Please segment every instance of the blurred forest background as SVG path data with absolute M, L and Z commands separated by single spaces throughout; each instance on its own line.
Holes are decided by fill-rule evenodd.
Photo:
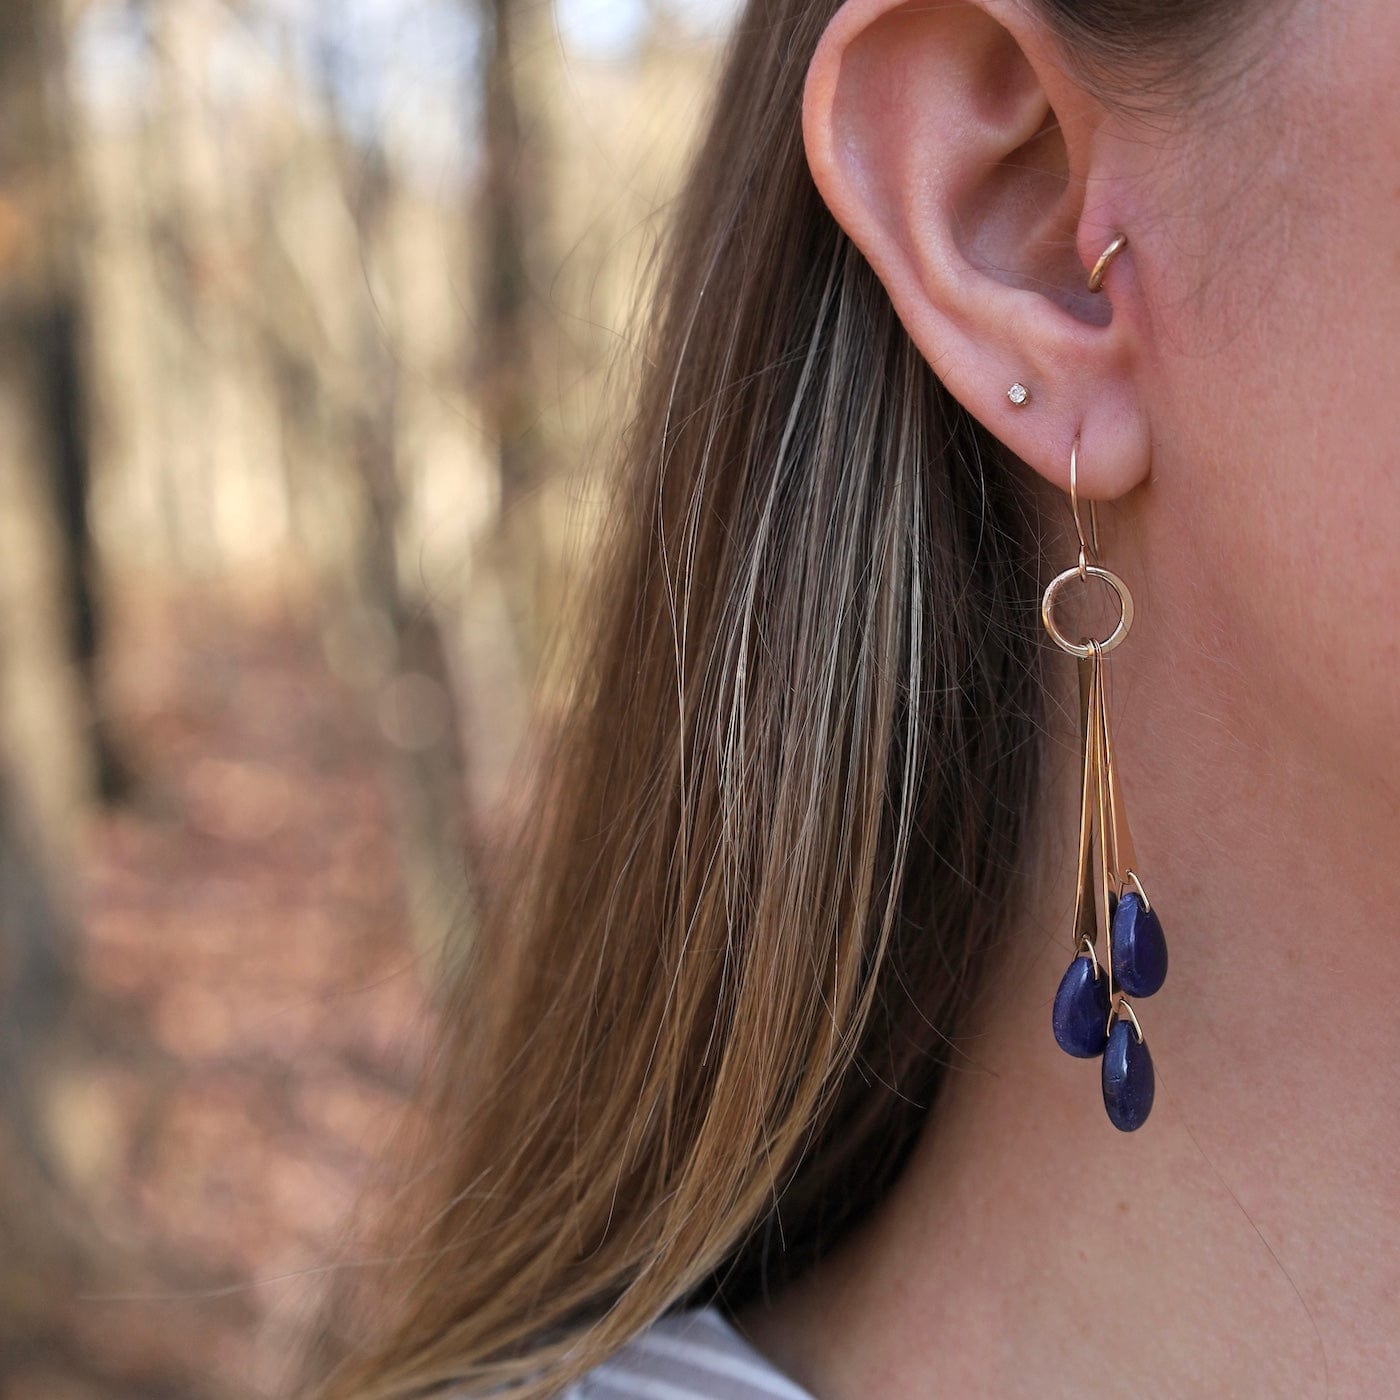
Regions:
M 542 663 L 561 602 L 570 595 L 627 409 L 633 334 L 651 252 L 700 119 L 731 7 L 723 0 L 4 0 L 0 7 L 0 1394 L 12 1400 L 218 1400 L 276 1394 L 297 1324 L 313 1301 L 370 1159 L 405 1092 L 432 1010 L 424 957 L 448 936 L 467 937 L 532 694 L 550 702 Z

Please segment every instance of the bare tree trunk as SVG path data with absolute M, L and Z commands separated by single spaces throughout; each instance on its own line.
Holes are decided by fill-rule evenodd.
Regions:
M 540 342 L 544 318 L 533 288 L 531 270 L 542 266 L 548 214 L 546 125 L 536 103 L 532 68 L 522 56 L 541 52 L 541 32 L 550 22 L 549 6 L 517 0 L 476 0 L 482 30 L 481 63 L 484 174 L 478 203 L 480 339 L 476 347 L 475 379 L 484 420 L 495 450 L 500 489 L 497 531 L 485 563 L 501 577 L 512 607 L 515 634 L 531 671 L 539 656 L 546 605 L 537 513 L 538 490 L 549 474 L 541 423 Z
M 95 682 L 100 616 L 87 514 L 88 454 L 74 191 L 63 128 L 64 54 L 60 13 L 48 0 L 11 0 L 0 9 L 0 1389 L 9 1395 L 15 1375 L 63 1350 L 55 1319 L 61 1301 L 93 1280 L 94 1253 L 70 1227 L 79 1212 L 65 1184 L 51 1136 L 53 1070 L 70 1042 L 77 983 L 74 917 L 64 892 L 73 888 L 77 819 L 102 775 L 115 786 L 120 770 L 99 736 Z
M 385 735 L 397 842 L 413 934 L 429 965 L 446 943 L 466 932 L 471 890 L 464 837 L 465 754 L 457 696 L 438 619 L 431 600 L 407 593 L 401 580 L 400 537 L 412 487 L 399 447 L 400 368 L 377 318 L 367 315 L 359 337 L 364 382 L 374 387 L 362 400 L 339 408 L 345 418 L 364 511 L 354 582 L 363 601 L 388 624 L 394 646 L 393 675 L 379 692 L 380 726 Z M 342 151 L 342 179 L 365 247 L 382 247 L 390 238 L 395 191 L 381 152 L 373 148 L 357 157 Z
M 462 928 L 469 890 L 464 839 L 464 747 L 454 689 L 439 624 L 430 599 L 406 597 L 401 581 L 398 548 L 408 485 L 398 449 L 399 365 L 384 345 L 382 327 L 366 326 L 363 353 L 373 368 L 367 377 L 376 387 L 376 397 L 359 407 L 352 432 L 369 519 L 362 539 L 361 588 L 376 610 L 388 619 L 395 644 L 396 676 L 381 695 L 398 844 L 414 937 L 425 954 L 434 955 Z M 363 238 L 383 236 L 391 193 L 381 166 L 372 160 L 362 182 L 357 203 Z
M 61 7 L 32 0 L 13 0 L 0 11 L 0 90 L 5 120 L 0 142 L 0 178 L 16 237 L 0 250 L 0 295 L 4 298 L 2 370 L 26 424 L 15 435 L 28 444 L 15 455 L 25 458 L 36 519 L 29 535 L 46 543 L 52 629 L 45 666 L 71 672 L 52 681 L 78 709 L 78 725 L 65 738 L 72 747 L 66 780 L 81 798 L 92 785 L 106 797 L 122 796 L 127 780 L 99 695 L 98 667 L 103 629 L 103 602 L 88 507 L 91 466 L 85 290 L 80 244 L 86 232 L 82 191 L 71 149 L 64 22 Z M 27 665 L 27 658 L 11 656 L 10 666 Z M 52 805 L 41 796 L 38 808 L 45 815 Z

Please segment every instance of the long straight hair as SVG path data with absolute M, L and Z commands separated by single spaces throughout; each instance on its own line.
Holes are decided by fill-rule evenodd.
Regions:
M 799 117 L 806 67 L 838 0 L 753 0 L 739 27 L 664 260 L 638 410 L 588 607 L 588 635 L 565 721 L 546 738 L 524 823 L 446 1004 L 443 1039 L 429 1069 L 409 1195 L 379 1241 L 396 1262 L 348 1291 L 320 1346 L 340 1362 L 316 1392 L 327 1400 L 508 1394 L 526 1400 L 550 1397 L 668 1309 L 705 1300 L 732 1311 L 811 1265 L 880 1200 L 901 1168 L 958 1052 L 957 1036 L 1021 886 L 1042 753 L 1041 524 L 1029 473 L 955 403 L 913 345 L 870 267 L 822 206 L 805 162 Z M 1070 42 L 1109 57 L 1136 33 L 1199 22 L 1211 0 L 1039 0 Z

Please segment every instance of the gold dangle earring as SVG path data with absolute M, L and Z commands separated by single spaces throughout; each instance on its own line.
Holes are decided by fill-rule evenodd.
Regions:
M 1089 503 L 1089 533 L 1082 526 L 1077 489 L 1078 435 L 1071 451 L 1070 498 L 1079 545 L 1078 563 L 1051 580 L 1042 600 L 1042 621 L 1054 644 L 1078 659 L 1083 752 L 1074 934 L 1075 955 L 1056 993 L 1052 1016 L 1053 1033 L 1062 1050 L 1079 1058 L 1102 1057 L 1102 1092 L 1109 1120 L 1123 1132 L 1140 1128 L 1150 1114 L 1156 1086 L 1153 1065 L 1136 1012 L 1128 999 L 1152 996 L 1163 984 L 1167 970 L 1167 948 L 1159 920 L 1140 879 L 1117 774 L 1106 694 L 1106 657 L 1126 639 L 1133 621 L 1133 600 L 1122 578 L 1098 563 L 1097 515 L 1093 501 Z M 1072 641 L 1056 624 L 1055 603 L 1066 587 L 1093 579 L 1106 583 L 1116 594 L 1120 608 L 1119 622 L 1108 639 Z M 1104 959 L 1098 960 L 1098 928 L 1105 929 Z

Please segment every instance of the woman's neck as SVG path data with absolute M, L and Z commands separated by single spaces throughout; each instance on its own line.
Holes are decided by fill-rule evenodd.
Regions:
M 1400 991 L 1400 820 L 1391 773 L 1348 762 L 1344 745 L 1299 740 L 1300 716 L 1274 697 L 1250 694 L 1239 659 L 1180 620 L 1141 628 L 1110 664 L 1115 745 L 1144 880 L 1168 936 L 1172 968 L 1161 993 L 1137 1005 L 1157 1073 L 1157 1103 L 1145 1128 L 1125 1136 L 1105 1119 L 1096 1062 L 1069 1059 L 1050 1036 L 1050 1003 L 1069 959 L 1079 760 L 1068 684 L 1056 710 L 1045 796 L 1042 865 L 978 1023 L 959 1037 L 964 1056 L 899 1183 L 871 1220 L 808 1277 L 739 1318 L 758 1346 L 822 1400 L 971 1400 L 1073 1394 L 1373 1397 L 1393 1393 L 1400 1362 Z

